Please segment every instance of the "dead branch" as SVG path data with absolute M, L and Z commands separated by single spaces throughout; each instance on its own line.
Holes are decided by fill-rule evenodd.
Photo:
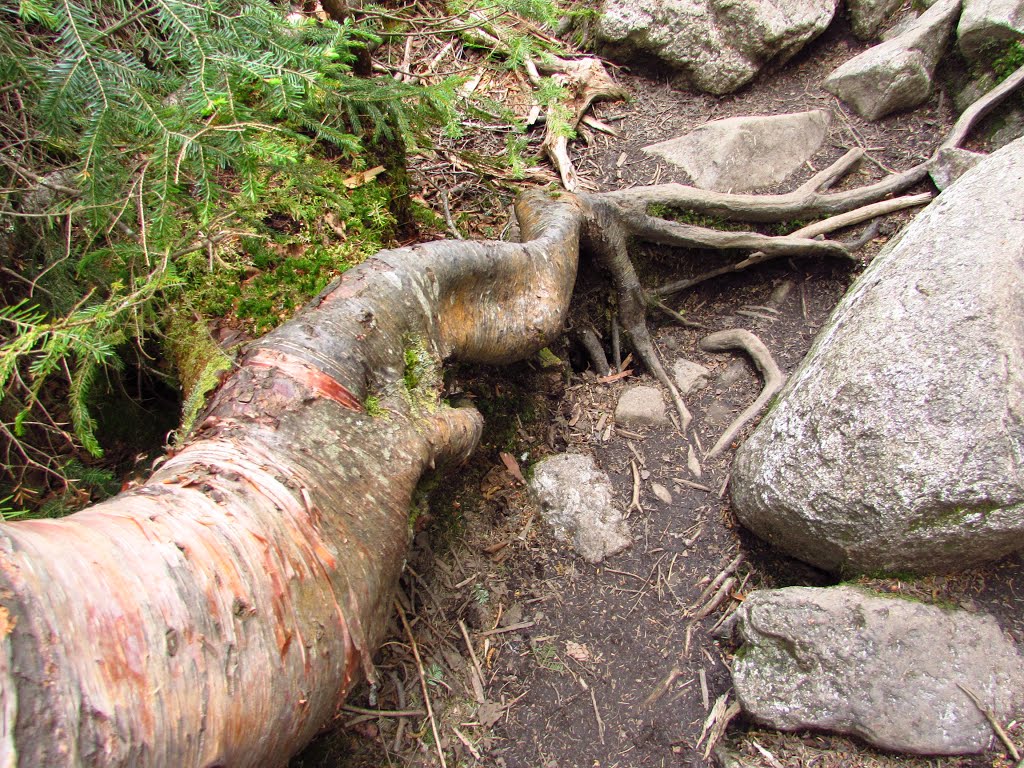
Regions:
M 705 602 L 739 567 L 745 561 L 746 553 L 740 552 L 726 564 L 691 606 L 689 610 L 692 612 Z
M 593 103 L 600 100 L 619 100 L 627 98 L 628 92 L 612 80 L 601 61 L 591 57 L 580 59 L 564 59 L 557 57 L 549 57 L 545 60 L 537 63 L 527 60 L 527 71 L 535 86 L 539 84 L 541 71 L 548 74 L 569 92 L 570 98 L 564 104 L 554 100 L 547 105 L 548 117 L 545 123 L 545 136 L 541 147 L 556 166 L 563 185 L 568 191 L 576 191 L 579 186 L 579 179 L 568 154 L 568 141 L 579 126 L 586 112 Z M 552 119 L 560 112 L 560 119 Z
M 759 414 L 773 396 L 782 388 L 786 378 L 776 364 L 767 348 L 754 334 L 742 329 L 732 329 L 711 334 L 700 341 L 700 347 L 706 351 L 723 351 L 729 349 L 741 349 L 749 355 L 761 373 L 764 380 L 764 386 L 761 393 L 755 401 L 737 417 L 715 444 L 707 456 L 709 459 L 719 454 L 730 444 L 747 422 Z
M 1020 762 L 1022 758 L 1017 748 L 997 719 L 991 709 L 985 706 L 978 695 L 972 690 L 961 683 L 957 683 L 958 686 L 971 700 L 980 713 L 984 716 L 996 735 L 1006 748 L 1012 759 L 1016 762 Z

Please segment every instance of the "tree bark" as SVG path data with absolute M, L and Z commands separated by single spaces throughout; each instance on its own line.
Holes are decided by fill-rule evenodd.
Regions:
M 536 192 L 521 199 L 517 209 L 525 244 L 458 242 L 433 243 L 388 251 L 347 273 L 291 321 L 249 347 L 238 369 L 218 393 L 187 446 L 166 460 L 144 485 L 68 518 L 5 524 L 0 529 L 0 766 L 270 766 L 283 764 L 335 714 L 360 672 L 373 676 L 370 656 L 382 637 L 386 613 L 407 545 L 409 502 L 418 480 L 438 464 L 461 460 L 475 447 L 483 423 L 476 410 L 446 407 L 430 387 L 403 378 L 409 349 L 435 366 L 448 359 L 495 363 L 519 360 L 548 344 L 561 332 L 575 278 L 581 217 L 574 198 L 554 199 Z M 378 399 L 385 415 L 369 415 L 363 405 L 369 395 Z

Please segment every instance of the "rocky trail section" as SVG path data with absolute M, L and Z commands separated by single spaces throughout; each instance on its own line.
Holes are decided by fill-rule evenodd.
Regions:
M 437 677 L 431 694 L 443 703 L 441 739 L 457 758 L 497 766 L 687 765 L 980 766 L 1000 765 L 1001 757 L 950 757 L 937 761 L 878 753 L 847 739 L 803 733 L 794 737 L 757 729 L 759 720 L 784 728 L 827 727 L 826 722 L 775 723 L 733 692 L 735 610 L 763 589 L 797 584 L 826 587 L 835 577 L 790 560 L 736 526 L 728 496 L 740 480 L 730 470 L 731 440 L 718 457 L 710 449 L 757 397 L 761 384 L 742 356 L 700 349 L 699 341 L 713 331 L 744 328 L 763 342 L 783 374 L 794 372 L 849 282 L 853 260 L 837 250 L 837 258 L 716 254 L 705 241 L 687 246 L 685 261 L 658 243 L 658 237 L 679 242 L 679 220 L 662 227 L 668 195 L 705 206 L 700 225 L 725 241 L 732 204 L 748 202 L 741 193 L 697 189 L 685 171 L 642 149 L 716 119 L 823 109 L 832 116 L 823 148 L 780 189 L 759 190 L 777 195 L 856 195 L 854 190 L 906 179 L 918 207 L 930 198 L 928 175 L 936 176 L 954 150 L 1020 82 L 1020 71 L 955 119 L 952 96 L 934 81 L 922 106 L 872 123 L 820 88 L 827 75 L 867 47 L 830 28 L 783 68 L 726 98 L 716 99 L 622 76 L 641 100 L 598 107 L 597 118 L 620 129 L 618 136 L 581 129 L 590 144 L 570 150 L 583 187 L 634 190 L 582 199 L 599 208 L 612 201 L 609 220 L 624 228 L 625 259 L 615 266 L 616 244 L 598 242 L 597 256 L 618 285 L 612 299 L 593 262 L 584 261 L 569 322 L 573 334 L 597 341 L 593 373 L 568 373 L 566 366 L 546 359 L 471 383 L 467 373 L 454 376 L 448 386 L 470 390 L 481 402 L 503 403 L 517 385 L 533 392 L 527 400 L 539 419 L 516 419 L 500 437 L 491 438 L 466 482 L 450 489 L 431 511 L 474 508 L 457 540 L 418 535 L 403 597 L 423 612 L 418 631 Z M 580 453 L 592 454 L 615 488 L 613 506 L 624 515 L 633 545 L 597 564 L 586 562 L 552 537 L 508 459 L 529 478 L 532 464 L 546 455 Z M 1024 563 L 1017 554 L 992 565 L 908 580 L 860 578 L 873 591 L 958 606 L 968 613 L 950 615 L 959 627 L 990 611 L 1000 623 L 973 646 L 1014 648 L 1023 638 Z M 942 688 L 978 735 L 963 751 L 999 748 L 1012 756 L 1021 739 L 1012 674 L 998 691 L 961 679 L 980 705 L 958 686 Z M 662 393 L 641 407 L 619 408 L 636 387 L 637 366 L 624 339 L 631 301 L 665 375 L 688 364 L 703 363 L 711 384 L 684 397 L 692 423 L 684 441 L 678 429 L 686 420 L 671 390 L 686 393 L 685 382 L 648 376 L 638 383 Z M 399 758 L 409 765 L 433 763 L 409 750 L 409 730 L 355 711 L 348 749 L 372 753 L 366 765 Z M 857 258 L 870 261 L 882 243 L 878 229 L 856 234 L 842 250 L 862 245 Z M 382 685 L 373 695 L 393 706 L 408 700 L 399 683 Z M 402 680 L 409 673 L 404 654 L 397 650 L 381 662 Z M 897 615 L 906 601 L 876 598 Z M 857 725 L 836 729 L 866 737 L 870 730 Z M 849 8 L 856 26 L 876 24 Z M 935 71 L 947 76 L 948 47 Z M 942 172 L 945 188 L 963 171 Z M 809 239 L 819 234 L 809 223 L 798 234 Z M 766 234 L 755 224 L 739 236 Z M 871 689 L 874 672 L 856 683 Z M 484 700 L 472 704 L 478 680 Z M 971 150 L 994 149 L 972 139 Z M 835 228 L 860 223 L 839 218 Z M 973 152 L 964 168 L 986 153 Z M 784 696 L 769 706 L 788 707 Z

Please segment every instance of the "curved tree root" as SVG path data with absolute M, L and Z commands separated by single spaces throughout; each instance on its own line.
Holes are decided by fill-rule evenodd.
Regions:
M 742 329 L 733 329 L 713 333 L 701 340 L 700 346 L 703 350 L 715 352 L 731 349 L 741 349 L 749 355 L 761 373 L 764 380 L 764 385 L 758 398 L 733 421 L 708 453 L 706 458 L 713 458 L 722 452 L 735 438 L 746 424 L 761 412 L 771 399 L 784 385 L 786 378 L 776 364 L 767 348 L 759 338 L 750 332 Z

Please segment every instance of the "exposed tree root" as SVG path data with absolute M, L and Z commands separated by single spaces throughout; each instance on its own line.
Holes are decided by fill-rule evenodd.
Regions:
M 777 195 L 758 195 L 717 192 L 675 183 L 634 188 L 601 194 L 606 200 L 618 203 L 624 208 L 646 213 L 648 206 L 656 205 L 690 211 L 731 221 L 744 221 L 756 223 L 774 223 L 844 213 L 903 192 L 924 180 L 927 174 L 927 163 L 921 163 L 905 171 L 890 175 L 872 184 L 850 190 L 831 193 L 823 191 L 848 172 L 863 156 L 863 150 L 854 149 L 807 182 L 791 192 Z
M 904 190 L 926 176 L 924 164 L 860 189 L 834 193 L 826 192 L 864 157 L 861 149 L 851 150 L 790 193 L 779 195 L 733 195 L 671 184 L 598 194 L 579 194 L 585 214 L 582 246 L 610 273 L 617 290 L 618 315 L 623 328 L 638 357 L 669 394 L 685 434 L 692 418 L 681 396 L 662 364 L 647 327 L 647 311 L 658 309 L 684 325 L 693 325 L 659 299 L 719 275 L 738 271 L 781 256 L 836 256 L 851 259 L 851 246 L 837 241 L 816 239 L 825 234 L 930 200 L 931 193 L 884 200 L 885 195 Z M 629 255 L 630 240 L 687 248 L 710 249 L 754 249 L 755 253 L 738 263 L 648 291 L 641 285 Z M 829 212 L 834 215 L 785 236 L 770 236 L 755 232 L 729 232 L 685 224 L 650 215 L 649 208 L 653 204 L 670 209 L 682 209 L 732 220 L 772 223 Z
M 577 336 L 581 345 L 587 353 L 595 373 L 599 376 L 607 376 L 611 372 L 607 357 L 597 334 L 592 327 L 587 326 L 577 332 Z
M 813 238 L 904 209 L 926 204 L 933 198 L 933 194 L 927 192 L 916 195 L 906 196 L 881 201 L 813 223 L 792 233 L 789 238 Z M 667 296 L 686 290 L 706 281 L 722 275 L 738 272 L 774 259 L 787 254 L 781 249 L 776 252 L 761 250 L 756 252 L 739 262 L 702 273 L 692 278 L 672 282 L 654 289 L 652 293 L 657 296 Z M 850 244 L 842 244 L 846 256 L 858 249 Z M 867 243 L 859 243 L 861 247 Z
M 1013 92 L 1024 85 L 1024 66 L 1021 66 L 1001 83 L 973 103 L 961 114 L 950 133 L 940 146 L 939 150 L 960 146 L 980 119 L 981 119 Z
M 615 205 L 605 201 L 601 195 L 580 196 L 586 214 L 582 245 L 611 273 L 618 293 L 618 311 L 622 327 L 640 360 L 669 393 L 680 420 L 680 430 L 685 434 L 692 420 L 692 416 L 683 401 L 681 395 L 663 367 L 647 328 L 646 318 L 648 300 L 628 254 L 627 232 Z
M 761 373 L 764 380 L 764 386 L 758 398 L 733 421 L 709 452 L 706 458 L 711 458 L 721 453 L 735 438 L 746 424 L 761 412 L 771 399 L 784 385 L 786 377 L 777 366 L 766 346 L 751 332 L 741 329 L 732 329 L 714 333 L 701 340 L 700 347 L 706 351 L 723 351 L 729 349 L 741 349 L 749 355 Z

